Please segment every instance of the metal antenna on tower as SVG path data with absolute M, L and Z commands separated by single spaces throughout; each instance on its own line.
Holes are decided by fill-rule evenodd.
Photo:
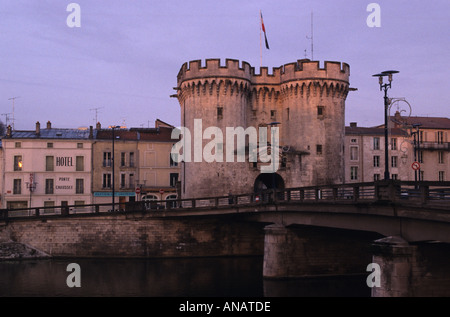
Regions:
M 0 115 L 5 116 L 5 125 L 7 128 L 9 120 L 9 115 L 12 113 L 5 113 Z
M 105 108 L 103 107 L 98 107 L 96 108 L 91 108 L 90 111 L 95 111 L 95 124 L 99 123 L 98 122 L 98 115 L 99 109 Z
M 20 96 L 16 96 L 18 97 L 13 97 L 8 99 L 8 100 L 12 100 L 12 107 L 13 105 L 12 110 L 12 130 L 16 130 L 14 128 L 15 119 L 14 115 L 15 109 L 14 111 L 15 105 L 15 99 L 20 98 Z
M 314 49 L 313 34 L 313 12 L 311 12 L 311 35 L 310 37 L 306 36 L 306 38 L 311 40 L 311 60 L 314 60 L 313 53 Z

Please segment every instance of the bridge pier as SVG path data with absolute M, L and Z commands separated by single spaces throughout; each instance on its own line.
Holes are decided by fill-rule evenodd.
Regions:
M 381 274 L 380 279 L 380 287 L 372 287 L 372 297 L 412 297 L 433 296 L 446 297 L 450 296 L 450 276 L 448 270 L 450 270 L 450 245 L 443 243 L 433 243 L 427 242 L 411 244 L 399 237 L 389 237 L 374 241 L 373 246 L 373 263 L 380 265 Z
M 369 234 L 357 231 L 305 226 L 291 226 L 287 227 L 277 224 L 265 226 L 263 273 L 264 278 L 293 278 L 323 276 L 334 276 L 352 274 L 365 274 L 367 265 L 371 262 L 372 256 L 370 252 L 370 245 L 374 238 L 373 234 Z

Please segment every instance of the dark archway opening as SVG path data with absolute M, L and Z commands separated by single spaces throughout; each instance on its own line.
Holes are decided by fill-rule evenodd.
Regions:
M 266 190 L 277 189 L 285 189 L 285 184 L 283 179 L 279 174 L 275 173 L 261 173 L 256 179 L 254 185 L 254 192 L 256 193 L 261 192 Z

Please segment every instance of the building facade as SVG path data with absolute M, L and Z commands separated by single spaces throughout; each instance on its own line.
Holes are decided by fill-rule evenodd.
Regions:
M 207 129 L 212 127 L 224 133 L 223 140 L 218 139 L 212 152 L 221 153 L 223 158 L 234 156 L 234 161 L 216 159 L 211 162 L 194 160 L 181 162 L 182 197 L 214 196 L 256 191 L 271 188 L 279 188 L 340 183 L 344 182 L 344 162 L 345 102 L 349 89 L 349 67 L 346 63 L 332 62 L 325 62 L 322 69 L 317 61 L 301 60 L 274 69 L 270 75 L 266 67 L 261 68 L 259 74 L 248 63 L 227 59 L 223 66 L 218 59 L 208 59 L 203 67 L 201 60 L 183 64 L 177 78 L 176 96 L 181 107 L 181 125 L 201 137 L 201 149 L 209 149 L 208 145 L 212 137 Z M 262 161 L 250 161 L 248 151 L 244 162 L 238 161 L 235 153 L 238 149 L 235 144 L 227 144 L 226 128 L 243 129 L 265 127 L 270 135 L 273 126 L 279 127 L 279 166 L 276 166 L 276 173 L 261 173 Z M 266 144 L 258 144 L 259 150 Z M 201 120 L 201 127 L 195 125 Z M 248 139 L 245 146 L 249 146 Z
M 158 120 L 155 128 L 144 129 L 132 128 L 123 128 L 109 129 L 102 129 L 99 123 L 95 129 L 67 129 L 53 128 L 48 121 L 46 129 L 41 129 L 40 122 L 36 123 L 35 130 L 13 130 L 9 126 L 5 137 L 1 140 L 2 148 L 0 152 L 2 176 L 0 182 L 2 208 L 15 209 L 38 207 L 49 207 L 48 211 L 53 213 L 52 207 L 94 204 L 112 204 L 113 190 L 116 204 L 139 200 L 147 200 L 176 199 L 180 169 L 178 165 L 172 161 L 170 153 L 173 145 L 178 140 L 170 138 L 174 127 Z
M 102 129 L 98 124 L 96 138 L 93 144 L 93 189 L 94 203 L 99 204 L 112 203 L 112 193 L 114 188 L 115 203 L 123 203 L 141 200 L 164 200 L 177 198 L 177 186 L 179 175 L 179 166 L 171 161 L 170 151 L 177 140 L 171 140 L 171 132 L 175 128 L 157 119 L 154 128 L 137 128 L 125 129 L 121 128 L 113 129 Z M 113 149 L 113 139 L 114 141 L 114 152 Z
M 448 181 L 450 170 L 450 143 L 448 137 L 450 133 L 450 119 L 441 117 L 415 117 L 401 118 L 398 114 L 390 118 L 390 125 L 388 131 L 389 166 L 390 178 L 405 181 Z M 358 127 L 356 123 L 352 123 L 346 130 L 345 145 L 346 152 L 345 157 L 346 164 L 345 175 L 347 183 L 358 182 L 368 182 L 384 178 L 384 125 L 370 128 Z M 413 162 L 418 162 L 419 169 L 413 169 Z
M 92 141 L 94 137 L 93 129 L 53 129 L 49 121 L 45 129 L 39 128 L 41 123 L 37 122 L 35 131 L 13 131 L 8 127 L 7 134 L 2 141 L 3 147 L 3 175 L 2 208 L 16 208 L 47 207 L 70 205 L 82 205 L 92 203 L 91 190 L 91 179 L 92 171 L 91 167 Z

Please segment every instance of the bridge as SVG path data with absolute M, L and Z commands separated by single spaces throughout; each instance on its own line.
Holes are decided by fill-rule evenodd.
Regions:
M 290 278 L 364 273 L 369 263 L 379 263 L 381 271 L 381 285 L 372 289 L 372 296 L 395 296 L 450 295 L 450 276 L 446 271 L 450 263 L 450 182 L 426 182 L 380 181 L 376 182 L 280 189 L 237 195 L 157 201 L 145 201 L 121 204 L 104 204 L 31 208 L 0 211 L 0 237 L 2 230 L 15 239 L 37 247 L 55 255 L 108 255 L 103 253 L 111 243 L 111 250 L 129 249 L 138 242 L 140 250 L 145 246 L 145 256 L 177 256 L 177 253 L 162 253 L 164 236 L 172 242 L 171 247 L 186 255 L 205 255 L 196 247 L 205 246 L 210 249 L 222 248 L 231 254 L 245 254 L 254 249 L 264 254 L 264 264 L 263 273 L 266 278 Z M 128 234 L 117 227 L 125 227 L 131 232 L 130 221 L 151 224 L 135 229 L 140 233 L 127 240 Z M 84 246 L 84 250 L 66 248 L 63 244 Z M 83 230 L 92 231 L 80 241 Z M 149 239 L 151 232 L 160 238 L 154 240 Z M 218 237 L 205 232 L 209 227 Z M 53 233 L 60 227 L 64 229 L 58 234 Z M 55 240 L 41 237 L 48 234 Z M 102 246 L 92 246 L 98 241 Z M 124 251 L 123 256 L 131 256 Z M 158 240 L 159 250 L 155 245 Z M 196 231 L 203 232 L 201 236 Z

